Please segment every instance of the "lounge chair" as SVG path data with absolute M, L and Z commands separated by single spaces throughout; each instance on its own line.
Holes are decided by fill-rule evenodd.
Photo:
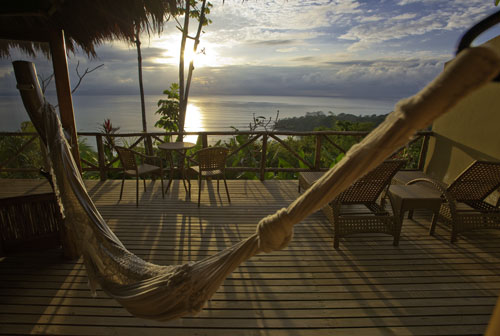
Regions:
M 200 207 L 200 201 L 202 182 L 202 178 L 217 178 L 217 191 L 219 194 L 219 177 L 223 177 L 226 192 L 229 204 L 231 202 L 225 176 L 225 166 L 228 149 L 223 147 L 208 147 L 210 148 L 205 148 L 198 151 L 193 155 L 195 157 L 194 161 L 199 165 L 189 167 L 189 169 L 197 174 L 198 178 L 198 207 Z
M 398 170 L 404 166 L 405 160 L 391 160 L 385 161 L 376 168 L 358 180 L 346 190 L 339 195 L 325 207 L 322 210 L 333 225 L 334 227 L 334 246 L 337 250 L 339 246 L 339 239 L 352 234 L 363 233 L 383 233 L 388 234 L 394 237 L 393 244 L 396 247 L 399 243 L 399 238 L 401 230 L 400 222 L 395 214 L 393 209 L 392 213 L 386 210 L 384 204 L 377 203 L 382 193 L 386 192 L 390 184 L 391 180 Z M 316 181 L 324 173 L 314 172 L 299 173 L 299 186 L 306 189 Z
M 143 178 L 144 184 L 144 190 L 146 190 L 146 184 L 144 176 L 151 175 L 156 175 L 160 177 L 161 183 L 162 196 L 164 199 L 163 174 L 163 164 L 161 158 L 153 156 L 148 156 L 125 147 L 117 146 L 115 148 L 117 152 L 123 168 L 124 169 L 120 194 L 120 199 L 121 201 L 123 190 L 125 177 L 127 176 L 136 178 L 136 206 L 139 206 L 139 178 Z M 158 165 L 153 165 L 145 162 L 147 160 L 154 160 L 158 162 Z M 140 157 L 142 159 L 143 163 L 137 165 L 136 156 Z
M 459 233 L 480 229 L 493 228 L 500 228 L 500 209 L 484 201 L 487 196 L 500 187 L 500 162 L 479 161 L 475 161 L 467 168 L 448 186 L 445 184 L 430 178 L 418 178 L 408 182 L 408 184 L 423 182 L 429 183 L 435 187 L 442 193 L 444 200 L 440 209 L 439 214 L 433 216 L 429 233 L 433 236 L 437 221 L 440 220 L 450 225 L 452 230 L 451 237 L 451 243 L 456 242 Z

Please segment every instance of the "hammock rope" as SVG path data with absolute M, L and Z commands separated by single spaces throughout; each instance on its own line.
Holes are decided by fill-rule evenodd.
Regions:
M 358 144 L 352 147 L 343 160 L 327 173 L 290 205 L 263 219 L 258 224 L 255 234 L 229 248 L 199 261 L 187 263 L 183 265 L 163 266 L 150 263 L 129 252 L 107 225 L 88 194 L 73 158 L 58 118 L 52 106 L 44 103 L 38 111 L 27 111 L 48 148 L 55 180 L 56 192 L 65 216 L 65 230 L 79 245 L 87 271 L 91 290 L 94 294 L 98 285 L 109 295 L 114 298 L 131 313 L 138 317 L 163 321 L 199 312 L 229 274 L 242 263 L 258 253 L 269 252 L 285 248 L 292 239 L 294 226 L 310 214 L 320 209 L 359 178 L 377 166 L 412 137 L 416 131 L 426 127 L 435 119 L 446 112 L 470 93 L 492 80 L 500 71 L 500 44 L 494 42 L 475 48 L 467 49 L 459 54 L 434 81 L 415 96 L 401 101 L 383 123 Z

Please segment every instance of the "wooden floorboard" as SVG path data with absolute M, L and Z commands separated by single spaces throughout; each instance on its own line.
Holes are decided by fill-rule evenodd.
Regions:
M 333 250 L 330 224 L 319 211 L 295 226 L 294 241 L 285 250 L 259 255 L 244 263 L 232 273 L 200 314 L 164 323 L 135 318 L 99 289 L 95 298 L 90 295 L 83 260 L 70 261 L 62 259 L 59 250 L 19 253 L 0 259 L 0 334 L 95 335 L 333 335 L 479 335 L 484 333 L 500 289 L 500 231 L 480 231 L 461 236 L 456 244 L 449 244 L 450 230 L 439 224 L 434 237 L 427 234 L 431 214 L 425 211 L 417 211 L 413 220 L 405 219 L 400 245 L 393 248 L 391 237 L 377 234 L 357 235 L 341 240 L 340 251 Z M 160 264 L 179 264 L 209 256 L 252 234 L 258 221 L 263 217 L 285 207 L 297 197 L 297 181 L 248 181 L 232 180 L 228 182 L 232 203 L 228 203 L 222 188 L 219 197 L 214 183 L 202 189 L 201 208 L 197 207 L 197 185 L 192 186 L 193 198 L 189 199 L 181 184 L 177 180 L 162 200 L 159 181 L 147 181 L 147 190 L 140 189 L 140 206 L 135 206 L 135 181 L 126 181 L 123 198 L 119 201 L 120 181 L 86 181 L 90 195 L 110 227 L 130 250 L 146 260 Z M 42 180 L 0 180 L 0 198 L 50 190 L 48 184 Z

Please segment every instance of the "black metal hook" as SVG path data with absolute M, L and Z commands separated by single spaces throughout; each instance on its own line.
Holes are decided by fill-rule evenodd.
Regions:
M 499 10 L 477 23 L 468 30 L 462 37 L 459 43 L 457 48 L 456 55 L 457 55 L 463 50 L 469 47 L 476 37 L 496 24 L 500 23 L 500 10 Z M 500 74 L 492 81 L 500 82 Z

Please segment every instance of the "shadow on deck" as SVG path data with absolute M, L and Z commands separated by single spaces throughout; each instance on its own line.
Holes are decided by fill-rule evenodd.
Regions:
M 405 220 L 399 247 L 392 247 L 392 237 L 374 234 L 354 236 L 341 240 L 340 251 L 333 250 L 330 225 L 322 213 L 317 212 L 296 226 L 294 239 L 287 249 L 255 257 L 241 266 L 227 279 L 203 312 L 197 316 L 161 323 L 134 318 L 100 290 L 96 299 L 90 296 L 85 270 L 81 261 L 64 261 L 59 250 L 14 255 L 0 259 L 0 334 L 131 335 L 296 335 L 458 335 L 483 334 L 500 290 L 500 231 L 481 231 L 461 237 L 456 245 L 449 244 L 449 229 L 439 225 L 433 238 L 427 235 L 430 213 L 417 211 L 413 220 Z M 162 200 L 158 181 L 148 181 L 146 193 L 140 190 L 140 207 L 135 207 L 135 183 L 127 180 L 122 201 L 118 202 L 121 181 L 87 181 L 88 190 L 110 227 L 131 251 L 148 261 L 160 264 L 177 264 L 199 259 L 223 249 L 252 234 L 258 221 L 263 217 L 289 204 L 297 195 L 297 181 L 252 181 L 228 180 L 232 203 L 228 203 L 223 191 L 218 195 L 214 184 L 203 190 L 201 208 L 196 207 L 197 189 L 193 184 L 193 199 L 189 200 L 181 184 L 176 181 Z M 0 180 L 0 196 L 45 189 L 44 183 L 34 180 Z

